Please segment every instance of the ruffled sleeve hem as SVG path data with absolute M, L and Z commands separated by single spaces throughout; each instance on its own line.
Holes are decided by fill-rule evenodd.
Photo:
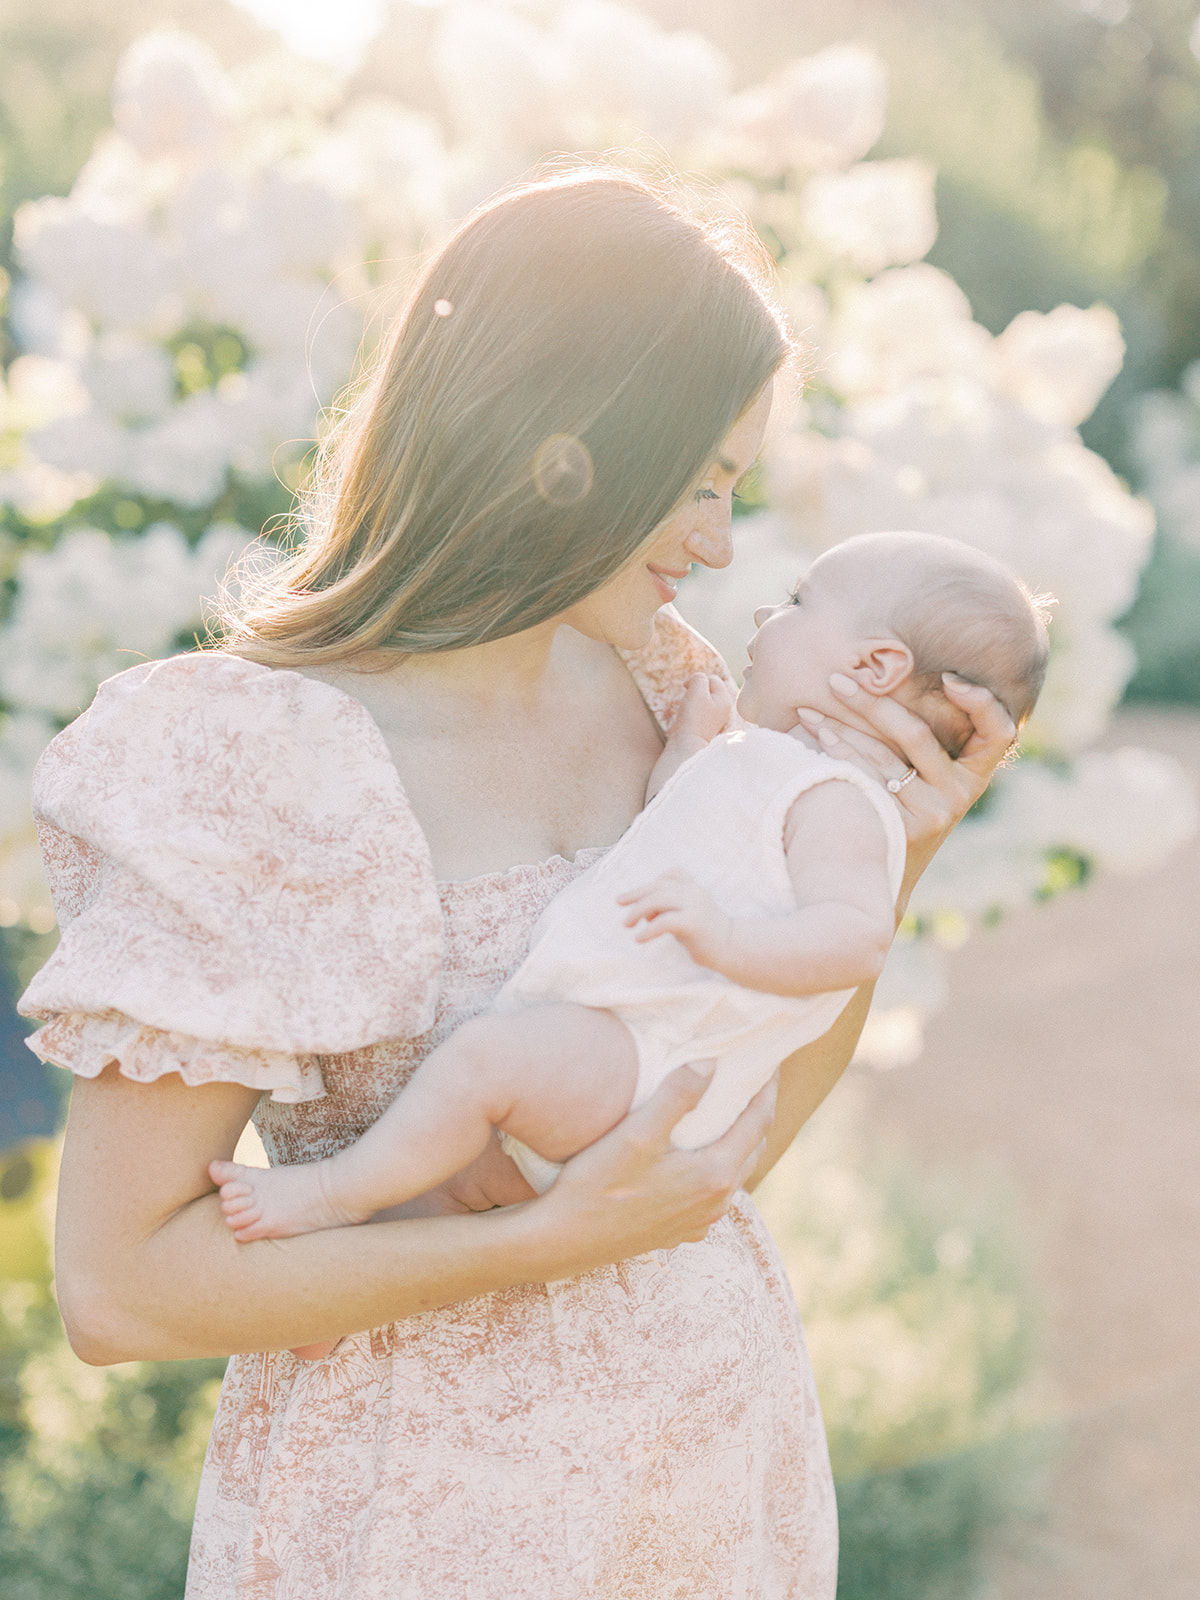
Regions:
M 123 1077 L 139 1083 L 153 1082 L 169 1073 L 177 1073 L 188 1086 L 217 1082 L 234 1083 L 269 1094 L 274 1101 L 289 1105 L 319 1099 L 327 1093 L 317 1056 L 288 1054 L 264 1049 L 234 1047 L 180 1033 L 153 1028 L 112 1009 L 96 1013 L 69 1013 L 57 1016 L 24 1041 L 41 1060 L 63 1067 L 84 1078 L 95 1078 L 114 1061 Z

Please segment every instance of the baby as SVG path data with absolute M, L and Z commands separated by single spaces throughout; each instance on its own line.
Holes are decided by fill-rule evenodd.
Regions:
M 931 535 L 895 533 L 854 538 L 821 555 L 788 601 L 760 609 L 731 729 L 731 696 L 720 679 L 695 678 L 649 782 L 647 807 L 606 855 L 552 901 L 535 927 L 527 958 L 485 1014 L 466 1023 L 422 1063 L 395 1102 L 357 1142 L 326 1161 L 261 1170 L 216 1160 L 209 1166 L 228 1225 L 241 1242 L 356 1223 L 444 1182 L 483 1152 L 494 1130 L 535 1189 L 548 1188 L 563 1161 L 604 1134 L 683 1063 L 711 1076 L 703 1098 L 674 1128 L 674 1144 L 691 1149 L 719 1137 L 789 1054 L 829 1030 L 857 986 L 878 976 L 890 946 L 905 857 L 905 834 L 894 793 L 912 774 L 885 785 L 813 748 L 797 708 L 849 717 L 829 690 L 830 676 L 841 673 L 870 696 L 892 695 L 925 720 L 951 755 L 966 743 L 972 724 L 944 693 L 943 673 L 989 687 L 1020 727 L 1036 701 L 1049 656 L 1044 612 L 1001 565 L 964 544 Z

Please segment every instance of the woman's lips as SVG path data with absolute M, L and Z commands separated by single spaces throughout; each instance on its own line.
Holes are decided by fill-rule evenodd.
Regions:
M 687 575 L 687 570 L 675 572 L 668 569 L 659 569 L 651 566 L 647 568 L 664 603 L 672 603 L 676 596 L 678 583 Z

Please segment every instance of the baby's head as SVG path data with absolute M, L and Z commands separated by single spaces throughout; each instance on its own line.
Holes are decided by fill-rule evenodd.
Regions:
M 993 692 L 1020 728 L 1032 710 L 1043 682 L 1049 653 L 1045 602 L 1032 596 L 1000 563 L 968 545 L 935 535 L 901 532 L 863 535 L 835 546 L 815 561 L 788 602 L 756 611 L 757 632 L 750 644 L 751 663 L 737 706 L 744 719 L 785 732 L 797 723 L 796 708 L 803 705 L 848 721 L 846 706 L 829 691 L 829 674 L 842 672 L 870 694 L 893 696 L 928 723 L 945 749 L 955 756 L 971 734 L 971 723 L 943 692 L 942 672 L 952 672 Z

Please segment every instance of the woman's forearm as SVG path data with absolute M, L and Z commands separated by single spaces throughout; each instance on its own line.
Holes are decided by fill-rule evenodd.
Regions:
M 173 1074 L 153 1084 L 131 1084 L 110 1068 L 99 1079 L 76 1082 L 62 1165 L 57 1223 L 57 1285 L 61 1310 L 76 1352 L 91 1363 L 200 1356 L 307 1343 L 352 1332 L 522 1281 L 562 1275 L 571 1269 L 547 1216 L 532 1205 L 479 1215 L 434 1217 L 241 1245 L 229 1234 L 204 1169 L 212 1155 L 230 1154 L 257 1096 L 251 1091 L 227 1084 L 188 1088 Z
M 566 1275 L 571 1270 L 560 1251 L 551 1250 L 528 1205 L 470 1215 L 434 1217 L 241 1245 L 234 1242 L 213 1199 L 204 1199 L 185 1209 L 150 1238 L 103 1285 L 89 1272 L 75 1279 L 75 1291 L 62 1307 L 76 1352 L 91 1364 L 200 1357 L 317 1343 L 519 1283 Z
M 62 1314 L 77 1355 L 96 1365 L 136 1359 L 171 1359 L 314 1344 L 520 1283 L 568 1277 L 655 1249 L 701 1239 L 726 1208 L 769 1128 L 771 1099 L 758 1095 L 721 1141 L 697 1151 L 673 1148 L 673 1126 L 702 1098 L 707 1080 L 682 1067 L 616 1128 L 568 1162 L 549 1192 L 536 1199 L 481 1214 L 434 1216 L 245 1244 L 233 1240 L 206 1175 L 209 1159 L 229 1157 L 258 1097 L 255 1092 L 230 1083 L 187 1088 L 174 1073 L 150 1084 L 131 1084 L 110 1067 L 97 1079 L 76 1082 L 64 1149 L 58 1213 L 57 1287 Z

